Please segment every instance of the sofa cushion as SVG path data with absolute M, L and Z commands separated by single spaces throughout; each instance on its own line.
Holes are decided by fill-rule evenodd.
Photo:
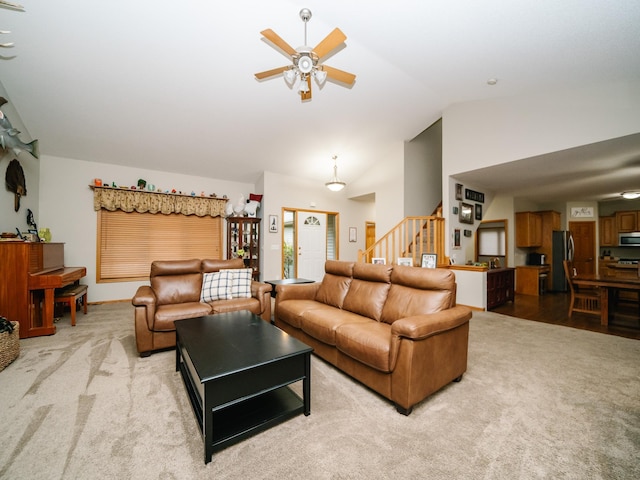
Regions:
M 219 272 L 227 272 L 232 275 L 231 288 L 231 298 L 251 298 L 251 284 L 253 272 L 251 268 L 241 268 L 239 269 L 224 269 Z
M 396 360 L 392 359 L 391 350 L 391 325 L 379 322 L 369 321 L 365 323 L 346 323 L 338 327 L 336 331 L 336 344 L 337 349 L 346 355 L 377 370 L 384 372 L 391 372 Z
M 158 306 L 156 310 L 153 331 L 175 331 L 174 321 L 177 320 L 192 318 L 210 314 L 212 309 L 209 304 L 198 302 L 190 302 L 179 304 L 170 304 Z
M 316 295 L 315 299 L 319 302 L 339 308 L 342 308 L 343 302 L 349 288 L 354 264 L 351 262 L 344 262 L 329 260 L 325 262 L 325 274 Z
M 429 269 L 413 267 L 395 266 L 391 276 L 392 284 L 385 303 L 380 321 L 391 324 L 398 319 L 415 315 L 432 313 L 447 309 L 453 306 L 455 287 L 455 274 L 449 269 Z
M 289 299 L 291 300 L 277 301 L 277 317 L 284 322 L 296 328 L 301 328 L 300 320 L 309 311 L 313 309 L 322 308 L 323 304 L 314 300 L 306 299 Z
M 353 268 L 353 279 L 344 300 L 342 308 L 378 321 L 381 316 L 383 307 L 389 290 L 391 278 L 392 265 L 382 265 L 376 264 L 356 263 Z
M 262 313 L 260 301 L 253 297 L 248 298 L 234 298 L 230 300 L 220 300 L 211 304 L 212 314 L 231 312 L 242 310 L 247 310 L 257 315 Z
M 154 261 L 151 266 L 150 277 L 150 285 L 156 295 L 158 305 L 174 304 L 178 304 L 190 302 L 199 302 L 202 284 L 202 275 L 200 271 L 200 260 L 185 260 L 183 261 Z
M 203 273 L 206 273 L 219 271 L 222 269 L 231 269 L 244 268 L 244 263 L 243 259 L 237 258 L 232 259 L 205 259 L 201 260 L 201 268 Z
M 203 276 L 202 288 L 201 292 L 200 301 L 205 303 L 218 300 L 228 300 L 232 298 L 232 287 L 233 274 L 227 271 L 221 271 L 219 272 L 205 273 Z
M 300 329 L 310 336 L 326 344 L 336 346 L 336 330 L 342 325 L 346 323 L 377 323 L 370 319 L 354 313 L 326 305 L 318 303 L 317 308 L 309 309 L 300 319 Z

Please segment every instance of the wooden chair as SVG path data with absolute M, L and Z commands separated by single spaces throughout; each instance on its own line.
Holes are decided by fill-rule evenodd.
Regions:
M 598 290 L 594 289 L 578 289 L 573 283 L 572 278 L 574 275 L 574 269 L 570 261 L 564 260 L 563 265 L 565 274 L 570 290 L 571 295 L 568 316 L 572 317 L 573 312 L 577 312 L 591 314 L 600 315 L 600 294 Z
M 71 312 L 71 325 L 76 326 L 76 313 L 77 301 L 81 299 L 84 314 L 87 314 L 87 296 L 88 286 L 81 284 L 74 284 L 56 291 L 55 296 L 54 303 L 61 303 L 68 304 Z

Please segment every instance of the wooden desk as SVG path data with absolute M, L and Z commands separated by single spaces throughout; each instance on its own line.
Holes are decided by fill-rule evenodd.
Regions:
M 601 321 L 601 325 L 608 325 L 609 315 L 609 294 L 610 290 L 620 289 L 633 290 L 640 290 L 640 278 L 621 278 L 611 277 L 595 274 L 580 274 L 572 278 L 574 285 L 583 286 L 599 287 L 600 295 Z

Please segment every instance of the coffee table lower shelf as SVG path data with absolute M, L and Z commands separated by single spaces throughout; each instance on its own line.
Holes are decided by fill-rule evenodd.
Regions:
M 220 450 L 285 421 L 304 412 L 304 401 L 287 386 L 284 386 L 234 403 L 230 405 L 213 410 L 212 417 L 214 427 L 211 448 L 212 453 Z M 204 441 L 204 420 L 202 400 L 194 387 L 192 379 L 184 363 L 180 363 L 180 371 Z

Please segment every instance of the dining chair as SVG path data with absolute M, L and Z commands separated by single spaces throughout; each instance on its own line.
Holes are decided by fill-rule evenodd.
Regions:
M 563 264 L 565 274 L 570 290 L 571 295 L 568 315 L 571 319 L 573 312 L 601 315 L 600 304 L 600 294 L 598 290 L 594 289 L 580 289 L 573 283 L 574 269 L 572 263 L 564 259 Z

